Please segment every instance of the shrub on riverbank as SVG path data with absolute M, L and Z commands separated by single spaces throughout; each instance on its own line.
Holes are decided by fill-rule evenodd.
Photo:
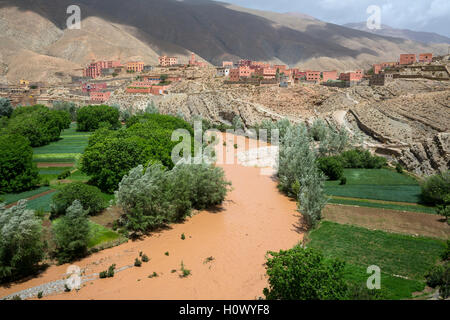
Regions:
M 223 169 L 204 164 L 192 165 L 180 165 L 169 171 L 159 164 L 153 164 L 146 169 L 141 165 L 131 170 L 128 175 L 124 176 L 119 185 L 119 189 L 116 193 L 117 204 L 123 208 L 124 212 L 122 222 L 125 228 L 134 235 L 139 235 L 176 221 L 180 221 L 190 214 L 192 208 L 202 209 L 219 204 L 224 200 L 230 183 L 225 180 Z
M 61 217 L 61 219 L 54 224 L 53 229 L 54 239 L 56 246 L 55 254 L 59 263 L 66 263 L 85 256 L 88 252 L 89 236 L 90 230 L 86 212 L 79 201 L 76 199 L 66 211 L 65 215 Z
M 299 246 L 297 246 L 292 249 L 286 251 L 282 250 L 278 252 L 269 252 L 267 256 L 266 268 L 268 277 L 269 287 L 264 289 L 263 293 L 268 300 L 337 300 L 346 298 L 348 288 L 344 278 L 344 269 L 345 263 L 335 259 L 326 259 L 319 250 L 311 249 L 304 249 Z
M 35 215 L 34 211 L 26 209 L 27 204 L 25 200 L 21 200 L 17 205 L 7 209 L 0 205 L 0 282 L 11 280 L 28 275 L 34 272 L 38 264 L 44 257 L 44 244 L 42 240 L 42 221 Z

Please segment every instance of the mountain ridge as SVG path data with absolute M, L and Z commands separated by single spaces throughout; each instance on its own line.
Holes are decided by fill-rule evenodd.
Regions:
M 402 39 L 385 37 L 328 23 L 296 13 L 276 13 L 243 8 L 225 3 L 206 0 L 186 0 L 182 2 L 173 0 L 78 0 L 81 10 L 82 30 L 69 30 L 65 27 L 67 7 L 72 4 L 72 0 L 0 0 L 0 25 L 2 45 L 0 49 L 0 64 L 8 66 L 1 76 L 8 82 L 15 82 L 24 77 L 34 81 L 46 80 L 51 83 L 70 79 L 70 75 L 80 75 L 80 69 L 92 60 L 102 59 L 141 60 L 149 64 L 156 64 L 159 54 L 179 55 L 181 62 L 186 62 L 191 51 L 210 63 L 219 65 L 224 60 L 248 59 L 279 63 L 306 68 L 336 69 L 343 70 L 368 66 L 374 62 L 394 59 L 402 52 L 444 51 L 444 47 L 437 45 L 430 46 Z M 32 64 L 25 60 L 18 62 L 16 56 L 26 57 L 27 53 L 34 57 L 45 56 L 45 60 L 55 59 L 54 69 L 65 76 L 54 77 L 36 61 Z M 67 62 L 66 68 L 60 59 Z

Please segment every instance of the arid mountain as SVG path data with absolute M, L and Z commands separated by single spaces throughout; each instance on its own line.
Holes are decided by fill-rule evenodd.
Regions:
M 14 83 L 22 78 L 52 82 L 70 79 L 69 75 L 80 75 L 82 66 L 94 59 L 119 59 L 123 61 L 139 59 L 149 63 L 156 63 L 159 54 L 177 55 L 184 61 L 191 51 L 213 64 L 218 64 L 223 60 L 244 58 L 283 63 L 293 66 L 325 69 L 330 68 L 342 70 L 365 66 L 377 61 L 396 59 L 400 53 L 430 51 L 438 54 L 448 50 L 446 45 L 426 45 L 402 39 L 385 37 L 324 22 L 296 13 L 281 14 L 247 9 L 207 0 L 79 0 L 75 3 L 81 7 L 82 30 L 70 30 L 66 29 L 67 7 L 74 4 L 73 0 L 0 0 L 0 76 L 0 81 Z
M 376 29 L 372 30 L 368 28 L 366 22 L 361 22 L 359 23 L 350 23 L 343 25 L 346 27 L 379 35 L 400 38 L 423 43 L 427 44 L 440 43 L 446 44 L 450 44 L 450 38 L 436 33 L 430 32 L 425 32 L 415 31 L 407 29 L 396 29 L 386 25 L 381 25 L 381 29 Z

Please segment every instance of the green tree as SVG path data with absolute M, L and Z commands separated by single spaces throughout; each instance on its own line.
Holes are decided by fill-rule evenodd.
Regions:
M 3 117 L 8 117 L 8 118 L 12 115 L 13 111 L 13 108 L 9 99 L 5 98 L 0 98 L 0 118 Z
M 17 205 L 7 209 L 0 204 L 0 282 L 11 280 L 28 275 L 34 272 L 39 263 L 44 258 L 44 244 L 42 240 L 42 223 L 38 217 L 36 217 L 34 211 L 27 209 L 27 201 L 21 200 Z
M 64 111 L 68 113 L 69 113 L 71 122 L 72 121 L 76 121 L 77 115 L 77 111 L 78 107 L 75 103 L 71 102 L 63 101 L 54 101 L 53 104 L 53 109 L 55 110 Z
M 98 129 L 101 123 L 109 123 L 112 129 L 118 129 L 121 125 L 119 119 L 120 114 L 116 108 L 104 105 L 93 106 L 91 105 L 80 108 L 77 112 L 77 131 L 94 131 Z
M 39 182 L 39 177 L 37 167 L 32 161 L 33 151 L 27 139 L 22 136 L 15 134 L 4 134 L 0 136 L 0 193 L 20 192 L 28 190 L 36 186 Z
M 50 109 L 42 105 L 34 105 L 36 106 L 19 107 L 15 109 L 8 124 L 8 129 L 10 132 L 19 134 L 25 137 L 29 140 L 32 147 L 37 147 L 45 145 L 53 141 L 56 141 L 60 136 L 61 130 L 66 127 L 65 121 L 59 112 L 50 110 Z
M 67 209 L 66 214 L 54 223 L 53 228 L 54 240 L 56 247 L 55 253 L 59 263 L 66 263 L 85 256 L 87 253 L 90 229 L 86 211 L 83 208 L 81 204 L 78 200 L 75 200 L 71 206 Z
M 91 176 L 91 182 L 103 191 L 111 193 L 116 189 L 123 176 L 133 168 L 140 164 L 146 166 L 151 162 L 157 162 L 161 163 L 168 168 L 173 168 L 174 165 L 171 158 L 172 149 L 180 142 L 176 141 L 171 141 L 172 134 L 175 129 L 186 129 L 193 137 L 193 129 L 188 123 L 178 118 L 166 115 L 152 114 L 146 114 L 132 117 L 127 124 L 128 128 L 115 131 L 112 131 L 103 129 L 96 131 L 90 139 L 88 148 L 85 151 L 81 161 L 81 170 Z
M 75 182 L 63 186 L 52 198 L 51 207 L 51 213 L 52 217 L 57 217 L 64 214 L 69 206 L 76 200 L 80 201 L 83 208 L 89 215 L 94 215 L 104 210 L 107 206 L 106 200 L 103 197 L 100 190 L 94 186 L 90 186 L 80 182 Z
M 115 195 L 118 205 L 122 207 L 124 214 L 123 220 L 125 228 L 135 235 L 139 235 L 146 232 L 163 226 L 171 222 L 183 220 L 190 212 L 191 208 L 202 209 L 220 204 L 224 200 L 230 183 L 225 180 L 223 170 L 207 164 L 179 165 L 171 170 L 167 170 L 159 164 L 153 164 L 146 169 L 141 165 L 131 170 L 128 175 L 124 176 Z
M 450 193 L 450 171 L 445 171 L 447 172 L 443 172 L 430 176 L 425 179 L 421 185 L 422 193 L 421 192 L 422 201 L 428 204 L 435 205 L 441 205 L 445 203 L 445 199 Z
M 330 259 L 325 259 L 323 255 L 316 249 L 304 249 L 299 246 L 297 246 L 292 249 L 286 251 L 282 250 L 279 252 L 268 252 L 266 259 L 266 268 L 268 277 L 269 287 L 264 289 L 263 293 L 267 299 L 272 300 L 338 300 L 345 299 L 348 290 L 346 282 L 344 280 L 344 269 L 345 263 L 338 260 Z
M 338 157 L 326 157 L 324 158 L 319 158 L 318 161 L 318 167 L 329 179 L 333 181 L 341 179 L 344 173 L 344 169 L 340 160 Z

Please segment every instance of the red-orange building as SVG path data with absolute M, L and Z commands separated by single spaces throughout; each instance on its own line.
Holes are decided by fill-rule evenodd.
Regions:
M 235 68 L 230 70 L 230 81 L 238 81 L 242 78 L 250 78 L 254 71 L 248 66 L 240 66 L 242 67 Z
M 311 71 L 307 70 L 306 73 L 306 81 L 319 82 L 320 82 L 321 78 L 321 72 L 319 71 Z
M 339 80 L 344 81 L 353 82 L 357 82 L 361 81 L 364 75 L 362 70 L 357 70 L 353 72 L 340 73 Z
M 373 68 L 373 73 L 375 74 L 379 74 L 382 70 L 383 69 L 381 65 L 382 64 L 374 64 L 372 70 Z
M 255 74 L 261 77 L 263 77 L 263 79 L 275 79 L 276 77 L 276 73 L 277 69 L 272 67 L 261 67 L 255 70 Z
M 128 62 L 126 63 L 126 67 L 128 72 L 142 72 L 142 71 L 144 68 L 145 63 L 140 61 L 131 61 L 133 62 Z
M 416 54 L 401 54 L 400 57 L 400 65 L 407 65 L 412 64 L 416 62 Z
M 93 62 L 86 67 L 83 71 L 83 77 L 89 77 L 94 79 L 100 76 L 102 72 L 103 69 L 120 67 L 121 65 L 120 61 L 96 61 L 98 62 Z
M 337 71 L 335 70 L 333 71 L 323 71 L 322 74 L 322 81 L 325 82 L 329 81 L 330 80 L 337 80 L 338 78 Z
M 160 56 L 159 59 L 159 65 L 165 67 L 172 66 L 178 64 L 178 59 L 176 57 Z
M 111 92 L 90 92 L 90 100 L 99 103 L 103 103 L 107 101 L 110 97 L 111 96 Z
M 223 61 L 222 63 L 222 67 L 231 67 L 231 69 L 234 65 L 235 64 L 231 61 Z
M 431 53 L 423 53 L 419 54 L 419 62 L 426 63 L 430 63 L 432 62 L 433 54 Z

